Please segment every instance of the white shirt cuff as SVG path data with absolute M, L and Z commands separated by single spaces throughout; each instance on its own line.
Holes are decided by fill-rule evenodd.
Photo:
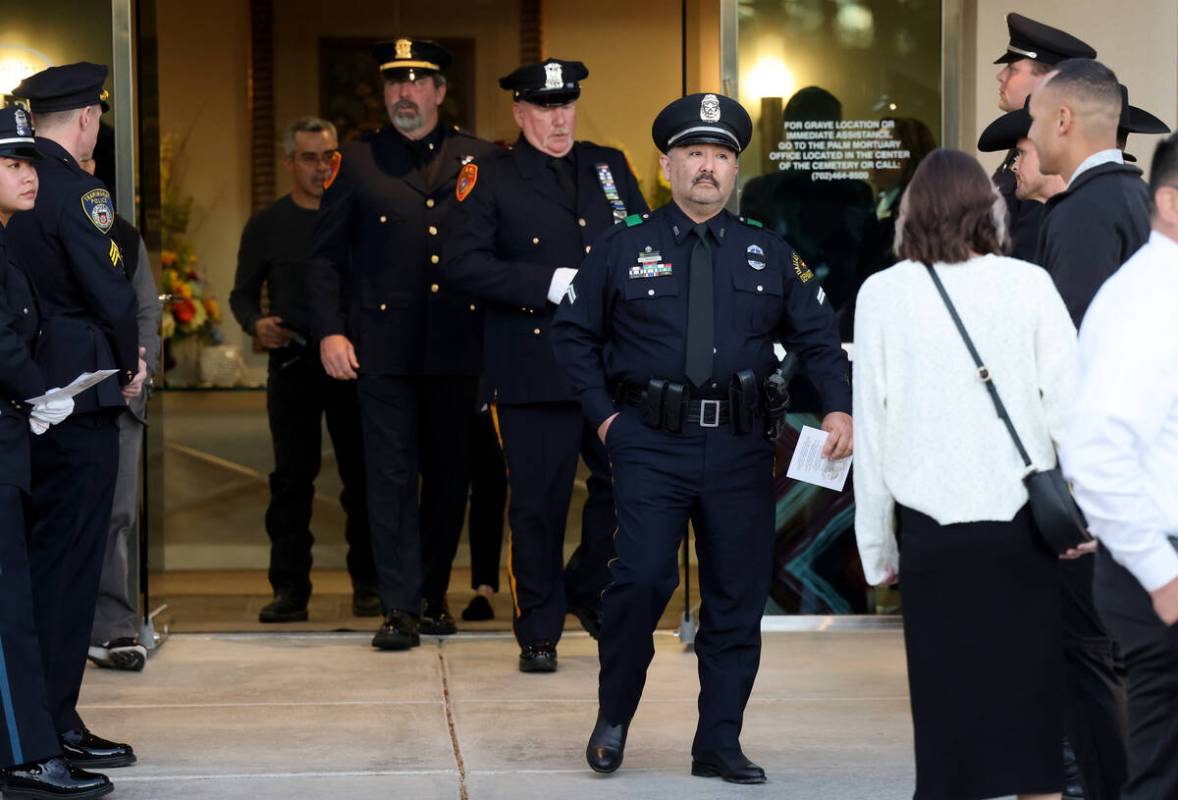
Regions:
M 1146 591 L 1151 592 L 1159 589 L 1178 577 L 1178 553 L 1171 542 L 1164 536 L 1158 536 L 1156 541 L 1148 547 L 1127 552 L 1118 553 L 1115 549 L 1110 548 L 1113 555 L 1138 581 Z

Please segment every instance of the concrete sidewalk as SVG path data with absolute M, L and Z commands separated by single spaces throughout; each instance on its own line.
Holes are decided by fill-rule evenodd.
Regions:
M 804 800 L 911 798 L 913 784 L 910 723 L 902 641 L 899 629 L 766 633 L 761 670 L 745 722 L 743 749 L 770 775 L 767 786 L 741 787 L 689 776 L 690 748 L 696 717 L 696 661 L 671 634 L 660 633 L 642 707 L 631 726 L 624 767 L 611 777 L 596 776 L 584 765 L 584 746 L 596 716 L 596 644 L 584 635 L 567 635 L 560 647 L 560 672 L 550 675 L 521 675 L 516 669 L 517 648 L 510 636 L 467 634 L 428 643 L 406 654 L 371 651 L 367 634 L 174 635 L 138 675 L 89 668 L 83 692 L 82 716 L 98 735 L 133 742 L 141 760 L 135 767 L 110 771 L 118 798 L 203 798 L 265 800 L 316 798 L 448 800 L 651 798 L 798 798 Z

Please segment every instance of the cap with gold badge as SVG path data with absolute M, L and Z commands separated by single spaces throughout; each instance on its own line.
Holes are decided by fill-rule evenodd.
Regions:
M 372 53 L 378 64 L 379 71 L 386 80 L 405 81 L 414 81 L 421 77 L 445 72 L 452 61 L 452 54 L 440 44 L 432 40 L 398 37 L 398 38 L 377 43 L 373 46 Z
M 87 62 L 78 62 L 72 64 L 50 67 L 24 79 L 12 92 L 15 96 L 27 100 L 33 114 L 72 110 L 98 104 L 104 112 L 109 111 L 109 92 L 103 88 L 109 69 L 104 65 Z

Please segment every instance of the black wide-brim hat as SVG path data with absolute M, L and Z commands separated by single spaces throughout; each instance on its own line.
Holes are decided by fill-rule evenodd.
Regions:
M 1097 55 L 1096 50 L 1082 40 L 1063 31 L 1028 18 L 1016 13 L 1008 13 L 1007 18 L 1009 37 L 1008 50 L 993 63 L 1009 63 L 1025 59 L 1030 59 L 1050 65 L 1054 65 L 1071 58 L 1082 58 L 1095 59 Z
M 33 130 L 28 111 L 19 104 L 11 104 L 0 108 L 0 156 L 8 158 L 27 160 L 40 160 L 43 156 L 36 147 Z
M 747 111 L 735 100 L 726 96 L 713 93 L 697 93 L 674 100 L 659 113 L 652 125 L 652 138 L 657 148 L 664 154 L 674 147 L 692 144 L 714 144 L 728 147 L 738 154 L 748 146 L 752 136 L 752 121 Z
M 103 88 L 109 69 L 104 65 L 87 62 L 78 62 L 73 64 L 50 67 L 24 79 L 11 93 L 17 97 L 28 101 L 30 109 L 33 114 L 66 111 L 100 104 L 104 113 L 110 110 L 109 93 Z
M 1021 139 L 1027 137 L 1031 126 L 1032 120 L 1028 111 L 1029 99 L 1024 107 L 1004 114 L 993 121 L 982 131 L 977 144 L 978 150 L 984 152 L 996 152 L 1007 151 L 1015 147 Z
M 522 65 L 511 73 L 498 79 L 501 88 L 512 91 L 514 100 L 545 106 L 563 105 L 579 98 L 580 94 L 579 82 L 589 76 L 589 70 L 582 62 L 551 58 L 540 62 Z
M 444 73 L 452 61 L 452 53 L 436 41 L 406 37 L 397 38 L 376 43 L 372 49 L 372 54 L 383 77 L 390 80 L 407 80 L 412 81 L 424 76 Z

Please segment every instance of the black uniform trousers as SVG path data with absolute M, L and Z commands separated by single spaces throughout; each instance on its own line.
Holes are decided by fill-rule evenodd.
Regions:
M 375 591 L 377 584 L 368 522 L 362 433 L 355 381 L 337 381 L 326 374 L 315 349 L 285 348 L 271 353 L 267 395 L 267 408 L 276 468 L 270 475 L 270 500 L 265 519 L 267 533 L 271 541 L 269 580 L 275 592 L 292 592 L 305 600 L 311 593 L 312 546 L 314 539 L 310 529 L 315 481 L 321 469 L 322 425 L 325 418 L 343 488 L 339 499 L 346 515 L 347 565 L 354 589 Z
M 507 497 L 507 479 L 503 459 L 489 410 L 478 412 L 472 420 L 470 439 L 470 499 L 468 525 L 471 565 L 471 588 L 476 589 L 484 584 L 497 592 L 500 587 L 500 566 L 503 537 L 503 520 Z
M 72 415 L 32 441 L 32 502 L 28 545 L 35 615 L 47 685 L 50 713 L 59 734 L 83 726 L 76 707 L 86 662 L 112 508 L 119 456 L 117 418 L 118 410 L 105 410 Z
M 362 423 L 367 474 L 369 520 L 380 595 L 385 611 L 400 610 L 419 615 L 423 598 L 430 605 L 443 603 L 464 519 L 469 481 L 469 419 L 476 406 L 477 379 L 470 377 L 417 377 L 374 375 L 361 375 L 357 383 Z
M 738 436 L 727 426 L 706 429 L 691 425 L 683 434 L 673 435 L 644 426 L 636 409 L 626 407 L 608 429 L 606 443 L 613 469 L 619 527 L 614 542 L 617 555 L 610 568 L 611 581 L 603 596 L 603 625 L 600 643 L 599 703 L 601 712 L 612 725 L 629 722 L 637 708 L 654 651 L 652 634 L 679 581 L 679 550 L 690 520 L 695 531 L 701 596 L 700 625 L 695 641 L 700 683 L 699 720 L 692 751 L 738 752 L 743 714 L 758 670 L 761 647 L 760 625 L 771 581 L 774 532 L 773 447 L 758 430 Z
M 601 607 L 601 593 L 608 580 L 608 564 L 613 552 L 611 539 L 616 523 L 609 465 L 604 449 L 576 402 L 553 402 L 493 406 L 507 471 L 510 492 L 509 505 L 508 573 L 514 604 L 514 631 L 519 644 L 557 643 L 562 635 L 568 603 L 596 609 Z M 582 535 L 580 545 L 565 568 L 563 542 L 579 454 L 590 471 L 587 500 L 582 510 Z
M 1126 707 L 1125 690 L 1117 647 L 1098 614 L 1093 597 L 1094 556 L 1060 561 L 1060 575 L 1063 589 L 1063 623 L 1065 704 L 1064 729 L 1076 755 L 1087 800 L 1119 800 L 1128 772 L 1127 756 L 1125 751 Z
M 24 517 L 25 496 L 18 487 L 0 484 L 0 769 L 54 757 L 60 754 L 60 747 L 48 705 L 41 652 L 34 620 L 33 596 L 30 578 Z
M 1096 555 L 1094 598 L 1101 617 L 1119 644 L 1127 670 L 1128 708 L 1128 749 L 1129 777 L 1119 797 L 1123 800 L 1159 800 L 1178 797 L 1178 625 L 1166 626 L 1154 611 L 1149 595 L 1130 573 L 1103 548 Z

